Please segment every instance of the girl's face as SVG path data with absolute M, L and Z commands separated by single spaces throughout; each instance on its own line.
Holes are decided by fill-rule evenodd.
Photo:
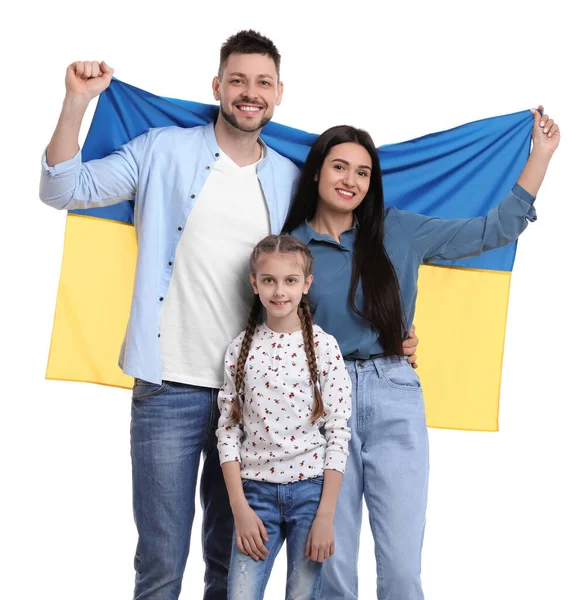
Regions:
M 318 196 L 319 194 L 318 208 L 322 210 L 326 208 L 330 211 L 345 213 L 352 212 L 364 199 L 369 189 L 372 166 L 372 160 L 367 150 L 360 144 L 349 142 L 332 147 L 326 157 L 321 168 L 319 175 Z
M 260 299 L 268 314 L 274 319 L 285 319 L 288 324 L 292 321 L 292 325 L 298 325 L 298 315 L 297 310 L 303 294 L 307 294 L 313 279 L 313 275 L 305 276 L 303 265 L 303 257 L 298 253 L 289 253 L 285 254 L 273 252 L 275 253 L 263 253 L 257 258 L 255 275 L 251 274 L 250 279 L 255 293 L 260 295 Z

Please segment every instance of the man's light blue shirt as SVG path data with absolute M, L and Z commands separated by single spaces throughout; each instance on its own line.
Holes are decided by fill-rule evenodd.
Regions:
M 55 208 L 68 210 L 98 208 L 135 198 L 134 219 L 138 247 L 138 254 L 131 310 L 118 365 L 126 374 L 155 383 L 162 381 L 162 365 L 159 334 L 161 310 L 170 283 L 177 246 L 192 208 L 221 152 L 211 124 L 192 128 L 169 127 L 153 129 L 134 139 L 107 157 L 82 163 L 80 151 L 68 161 L 49 167 L 44 156 L 40 188 L 41 201 Z M 257 166 L 257 173 L 269 212 L 271 233 L 279 234 L 286 218 L 299 176 L 298 168 L 293 163 L 264 144 L 264 156 Z M 218 231 L 219 243 L 232 232 Z

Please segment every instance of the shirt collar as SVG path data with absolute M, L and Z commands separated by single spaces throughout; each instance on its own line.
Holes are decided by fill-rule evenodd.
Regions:
M 221 150 L 217 142 L 214 130 L 215 121 L 204 126 L 204 138 L 207 146 L 211 154 L 216 158 L 220 157 Z M 259 141 L 262 146 L 262 156 L 260 160 L 257 164 L 257 168 L 261 168 L 268 161 L 269 149 L 260 136 Z
M 334 241 L 329 235 L 316 232 L 308 222 L 306 219 L 305 221 L 295 228 L 292 234 L 307 245 L 311 240 L 332 242 Z M 352 227 L 344 231 L 341 235 L 352 232 L 355 233 L 359 225 L 357 218 L 354 214 L 354 219 Z

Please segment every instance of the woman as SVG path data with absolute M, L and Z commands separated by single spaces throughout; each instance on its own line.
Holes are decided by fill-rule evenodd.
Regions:
M 325 563 L 322 597 L 326 600 L 358 598 L 357 562 L 361 522 L 362 500 L 364 494 L 375 544 L 378 580 L 378 600 L 417 600 L 423 598 L 420 574 L 428 485 L 428 439 L 422 390 L 418 376 L 402 354 L 402 343 L 413 321 L 419 265 L 441 259 L 459 259 L 514 242 L 535 216 L 533 204 L 551 157 L 559 142 L 559 127 L 548 117 L 533 109 L 535 122 L 532 135 L 533 149 L 516 185 L 499 206 L 483 218 L 443 220 L 385 207 L 379 157 L 369 134 L 348 126 L 333 127 L 321 135 L 310 150 L 285 230 L 306 243 L 315 257 L 315 282 L 308 297 L 315 308 L 315 322 L 338 340 L 353 384 L 350 453 L 335 516 L 335 555 Z

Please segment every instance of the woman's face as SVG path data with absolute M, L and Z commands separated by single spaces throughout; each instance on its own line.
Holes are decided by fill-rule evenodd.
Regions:
M 360 144 L 349 142 L 333 146 L 330 150 L 324 161 L 319 174 L 318 190 L 319 200 L 319 208 L 337 212 L 347 213 L 353 211 L 364 199 L 369 189 L 372 166 L 372 160 L 367 150 Z

